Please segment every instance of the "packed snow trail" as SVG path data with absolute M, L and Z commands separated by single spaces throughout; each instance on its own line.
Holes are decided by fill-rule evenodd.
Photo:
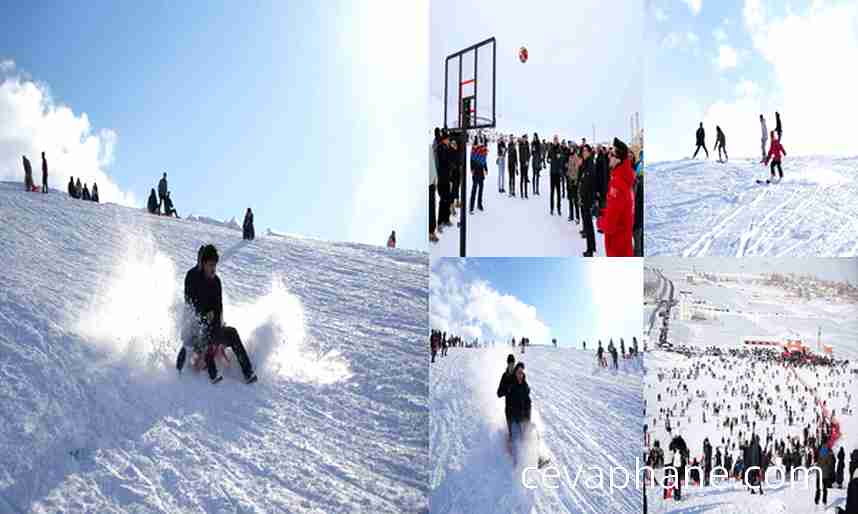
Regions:
M 619 372 L 596 368 L 594 351 L 532 346 L 523 355 L 515 351 L 516 358 L 525 362 L 528 382 L 531 387 L 535 422 L 541 427 L 543 445 L 562 478 L 556 490 L 544 485 L 534 490 L 525 489 L 506 449 L 506 428 L 503 399 L 495 395 L 510 348 L 472 349 L 450 348 L 447 357 L 437 359 L 430 369 L 430 410 L 431 512 L 444 514 L 461 513 L 639 513 L 642 509 L 642 495 L 632 481 L 628 488 L 612 490 L 608 485 L 609 467 L 624 466 L 633 473 L 641 448 L 643 420 L 642 370 L 638 361 L 623 361 Z M 588 488 L 584 484 L 592 466 L 601 468 L 605 478 L 605 490 Z M 575 475 L 580 470 L 580 481 L 573 486 Z M 622 484 L 623 474 L 618 473 L 616 479 Z
M 149 215 L 140 210 L 73 200 L 63 193 L 24 194 L 18 184 L 0 184 L 0 346 L 0 512 L 426 512 L 428 491 L 428 378 L 422 345 L 428 324 L 428 256 L 424 253 L 275 236 L 242 242 L 239 230 Z M 237 365 L 224 370 L 225 380 L 213 387 L 204 372 L 177 374 L 174 366 L 179 343 L 176 305 L 181 304 L 184 272 L 195 264 L 197 247 L 211 241 L 221 250 L 218 272 L 224 287 L 224 321 L 238 329 L 261 381 L 245 386 Z
M 509 197 L 508 193 L 499 194 L 497 186 L 497 166 L 489 165 L 489 174 L 485 179 L 483 195 L 484 212 L 474 208 L 474 214 L 467 214 L 467 243 L 466 252 L 468 257 L 489 257 L 494 256 L 517 257 L 548 257 L 581 256 L 586 249 L 586 241 L 579 233 L 584 225 L 569 221 L 568 199 L 561 198 L 563 216 L 550 215 L 550 177 L 546 170 L 542 171 L 540 179 L 540 195 L 533 195 L 532 190 L 533 183 L 529 184 L 529 199 L 522 199 L 516 186 L 517 197 Z M 439 241 L 430 245 L 432 257 L 459 257 L 460 231 L 456 224 L 461 217 L 451 216 L 452 227 L 444 227 L 443 233 L 438 233 Z M 595 230 L 597 221 L 593 218 L 597 255 L 604 255 L 604 235 Z M 468 203 L 473 178 L 468 171 Z M 493 163 L 491 151 L 488 160 Z M 438 199 L 436 194 L 436 215 Z
M 784 162 L 784 178 L 779 184 L 757 185 L 754 180 L 767 178 L 770 170 L 754 159 L 736 159 L 723 164 L 713 160 L 687 160 L 651 164 L 647 167 L 648 179 L 645 201 L 645 246 L 647 255 L 679 255 L 686 257 L 713 255 L 742 257 L 755 255 L 837 257 L 858 255 L 858 204 L 854 200 L 858 192 L 858 158 L 788 157 Z

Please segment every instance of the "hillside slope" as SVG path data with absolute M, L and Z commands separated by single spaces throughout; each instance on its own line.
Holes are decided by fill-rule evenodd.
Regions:
M 235 230 L 194 222 L 150 216 L 138 210 L 71 200 L 66 194 L 24 194 L 18 184 L 0 183 L 0 400 L 0 512 L 413 512 L 426 510 L 428 474 L 428 380 L 422 345 L 428 323 L 428 254 L 286 237 L 267 237 L 244 243 Z M 183 273 L 195 263 L 198 245 L 211 242 L 222 251 L 218 271 L 224 286 L 224 319 L 239 330 L 261 381 L 245 386 L 235 365 L 225 371 L 226 380 L 212 387 L 204 373 L 175 372 Z

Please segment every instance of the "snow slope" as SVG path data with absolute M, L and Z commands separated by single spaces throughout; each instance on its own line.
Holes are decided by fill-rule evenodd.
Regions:
M 858 256 L 858 202 L 854 201 L 858 191 L 858 158 L 787 157 L 784 162 L 784 180 L 777 185 L 757 185 L 754 180 L 767 178 L 769 171 L 755 159 L 739 159 L 722 164 L 714 160 L 685 160 L 648 165 L 648 189 L 645 198 L 645 247 L 648 255 L 680 255 L 686 257 L 710 255 L 737 256 L 767 255 L 776 256 Z
M 607 476 L 610 466 L 624 466 L 633 471 L 641 446 L 643 420 L 642 373 L 639 363 L 627 361 L 618 373 L 596 367 L 593 351 L 533 346 L 523 355 L 516 353 L 516 357 L 525 362 L 528 381 L 531 387 L 535 422 L 541 426 L 543 447 L 563 477 L 557 489 L 549 488 L 547 481 L 535 490 L 526 490 L 505 448 L 506 430 L 503 400 L 495 395 L 506 362 L 507 348 L 469 349 L 450 348 L 447 357 L 438 359 L 430 368 L 430 400 L 431 508 L 433 513 L 606 513 L 640 513 L 642 508 L 642 495 L 632 484 L 624 490 L 597 490 L 585 487 L 583 477 L 576 486 L 571 485 L 577 472 L 598 465 Z M 622 473 L 616 478 L 622 482 Z
M 531 194 L 533 184 L 529 184 L 529 198 L 511 197 L 507 193 L 499 194 L 497 186 L 497 165 L 489 165 L 489 174 L 484 183 L 483 200 L 484 211 L 474 210 L 474 214 L 467 217 L 467 257 L 505 256 L 510 257 L 550 257 L 581 256 L 586 249 L 586 240 L 579 235 L 582 225 L 567 221 L 569 214 L 567 198 L 562 199 L 562 216 L 550 215 L 550 180 L 548 171 L 542 170 L 540 178 L 540 195 Z M 445 227 L 443 234 L 439 233 L 439 242 L 431 245 L 431 257 L 459 257 L 459 237 L 458 217 L 451 217 L 452 227 Z M 596 254 L 604 255 L 604 235 L 596 232 Z M 471 176 L 468 171 L 468 202 L 470 202 Z M 489 151 L 488 162 L 494 163 L 493 152 Z M 508 191 L 508 175 L 506 187 Z M 519 185 L 517 181 L 516 193 Z
M 428 491 L 428 377 L 422 346 L 428 324 L 428 255 L 364 245 L 279 237 L 242 241 L 236 231 L 206 224 L 147 215 L 136 209 L 71 200 L 66 194 L 24 194 L 18 184 L 0 183 L 0 442 L 0 512 L 241 512 L 426 512 Z M 177 375 L 174 366 L 178 346 L 178 315 L 184 272 L 195 263 L 197 247 L 206 241 L 216 244 L 222 253 L 218 271 L 224 286 L 224 321 L 238 328 L 261 379 L 256 385 L 243 385 L 237 365 L 225 370 L 226 380 L 212 387 L 204 373 Z

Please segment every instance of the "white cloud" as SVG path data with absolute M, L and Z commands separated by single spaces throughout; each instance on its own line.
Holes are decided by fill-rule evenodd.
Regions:
M 702 0 L 682 0 L 689 8 L 693 15 L 699 14 L 702 8 Z
M 694 47 L 699 43 L 699 37 L 694 33 L 689 31 L 684 33 L 674 32 L 668 33 L 662 41 L 662 46 L 667 49 Z
M 725 41 L 727 38 L 727 34 L 725 30 L 721 27 L 717 27 L 713 32 L 714 38 L 715 36 L 716 41 L 721 42 Z
M 494 289 L 489 283 L 479 280 L 469 281 L 457 261 L 444 261 L 439 262 L 433 269 L 430 278 L 430 327 L 469 338 L 478 337 L 482 340 L 507 341 L 513 337 L 518 339 L 524 336 L 528 337 L 535 343 L 548 343 L 551 337 L 550 329 L 539 318 L 536 308 L 523 302 L 513 295 L 503 294 Z
M 668 18 L 664 10 L 659 7 L 655 7 L 653 11 L 654 16 L 657 21 L 660 22 L 665 22 Z
M 765 14 L 764 7 L 761 0 L 745 0 L 743 8 L 743 18 L 746 25 L 750 31 L 754 30 L 765 22 Z
M 741 79 L 735 88 L 737 96 L 742 97 L 754 97 L 759 93 L 760 89 L 754 82 L 745 79 Z
M 3 60 L 0 64 L 0 179 L 23 182 L 22 156 L 27 155 L 33 165 L 35 181 L 41 183 L 41 152 L 45 151 L 49 167 L 49 187 L 64 191 L 70 176 L 79 177 L 91 186 L 93 182 L 97 182 L 101 201 L 132 205 L 137 204 L 133 195 L 122 191 L 110 177 L 107 171 L 113 161 L 117 135 L 112 129 L 93 130 L 86 113 L 75 114 L 70 107 L 58 103 L 53 100 L 46 85 L 14 73 L 16 64 L 10 60 Z
M 716 62 L 719 70 L 724 70 L 734 68 L 736 67 L 738 58 L 737 51 L 730 46 L 721 44 L 719 48 L 719 53 Z

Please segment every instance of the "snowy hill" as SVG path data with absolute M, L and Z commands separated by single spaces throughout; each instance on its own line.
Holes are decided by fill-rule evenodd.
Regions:
M 282 237 L 242 241 L 234 229 L 147 215 L 135 209 L 71 200 L 66 194 L 24 194 L 18 184 L 0 183 L 0 417 L 0 512 L 426 512 L 428 489 L 428 378 L 422 349 L 428 322 L 428 255 L 364 245 Z M 261 379 L 256 385 L 243 385 L 237 365 L 225 370 L 225 380 L 214 387 L 203 373 L 177 375 L 174 365 L 179 344 L 177 314 L 185 271 L 195 263 L 197 247 L 211 241 L 222 252 L 218 271 L 224 286 L 224 320 L 238 329 Z
M 544 485 L 534 490 L 525 489 L 505 448 L 506 430 L 503 401 L 495 395 L 509 348 L 450 349 L 448 355 L 430 366 L 430 400 L 431 508 L 433 513 L 606 513 L 639 513 L 642 509 L 642 493 L 633 486 L 622 490 L 611 490 L 607 485 L 609 466 L 624 466 L 633 472 L 641 447 L 643 419 L 642 371 L 638 363 L 624 362 L 619 373 L 595 367 L 595 355 L 591 351 L 533 346 L 523 356 L 517 352 L 515 356 L 526 363 L 527 379 L 531 387 L 535 422 L 541 427 L 544 450 L 564 477 L 556 490 Z M 601 467 L 605 475 L 605 490 L 587 489 L 584 484 L 591 466 Z M 575 487 L 572 483 L 580 469 L 583 476 Z
M 685 160 L 652 164 L 647 167 L 648 179 L 645 201 L 645 246 L 647 255 L 680 255 L 686 257 L 710 255 L 737 256 L 765 255 L 780 256 L 858 256 L 858 204 L 854 200 L 858 192 L 858 158 L 787 157 L 784 162 L 784 179 L 779 184 L 757 185 L 754 180 L 767 178 L 769 171 L 755 159 L 741 159 L 722 164 L 714 160 Z

